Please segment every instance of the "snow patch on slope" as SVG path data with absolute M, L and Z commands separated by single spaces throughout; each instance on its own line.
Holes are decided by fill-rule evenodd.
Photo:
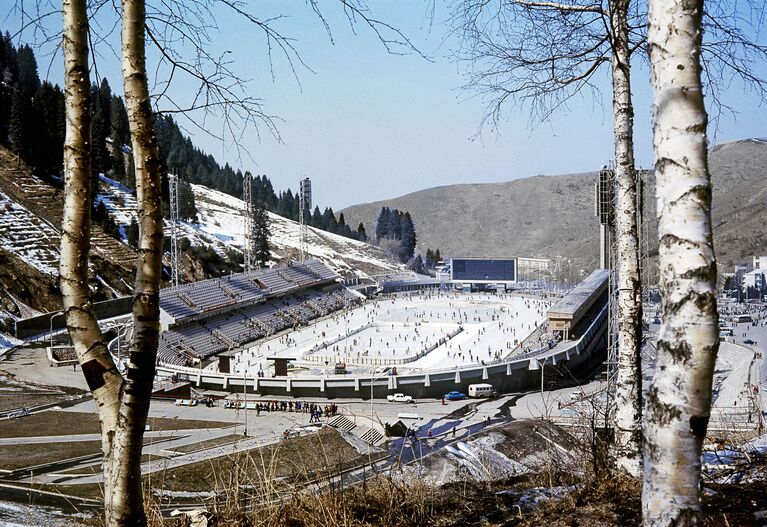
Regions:
M 58 249 L 60 241 L 60 236 L 58 231 L 46 221 L 38 217 L 22 205 L 13 200 L 5 194 L 0 191 L 0 247 L 18 257 L 26 263 L 44 274 L 51 275 L 57 275 L 60 256 Z
M 198 211 L 197 222 L 182 221 L 180 227 L 180 236 L 188 239 L 193 246 L 210 246 L 223 257 L 231 249 L 242 251 L 244 244 L 244 202 L 240 199 L 204 186 L 192 184 Z M 363 264 L 385 272 L 398 269 L 398 265 L 388 260 L 379 249 L 369 244 L 310 227 L 308 231 L 307 250 L 308 256 L 321 260 L 337 271 L 353 270 Z M 102 176 L 102 190 L 97 197 L 105 206 L 118 226 L 126 227 L 136 215 L 137 203 L 130 190 L 116 182 Z M 298 255 L 300 249 L 299 226 L 296 222 L 272 213 L 267 213 L 270 222 L 272 255 L 274 260 L 285 262 Z M 171 225 L 166 221 L 165 228 L 167 233 Z

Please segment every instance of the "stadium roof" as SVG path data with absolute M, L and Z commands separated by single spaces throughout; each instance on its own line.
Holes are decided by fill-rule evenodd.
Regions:
M 503 257 L 495 257 L 473 256 L 450 256 L 447 260 L 515 260 L 518 258 L 516 257 L 507 256 Z
M 598 295 L 606 287 L 609 274 L 609 271 L 605 269 L 598 269 L 593 272 L 583 281 L 574 288 L 562 299 L 549 309 L 548 314 L 548 318 L 569 319 L 578 319 L 589 306 L 594 297 Z

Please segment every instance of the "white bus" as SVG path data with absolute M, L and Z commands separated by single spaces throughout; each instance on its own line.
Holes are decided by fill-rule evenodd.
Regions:
M 497 396 L 497 392 L 491 384 L 471 384 L 468 388 L 468 396 L 476 398 L 487 397 L 493 397 Z

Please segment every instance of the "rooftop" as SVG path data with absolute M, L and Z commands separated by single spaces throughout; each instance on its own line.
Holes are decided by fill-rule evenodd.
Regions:
M 594 271 L 584 280 L 574 288 L 548 311 L 549 318 L 575 318 L 581 309 L 588 304 L 590 299 L 606 287 L 609 275 L 609 271 L 605 269 L 598 269 Z

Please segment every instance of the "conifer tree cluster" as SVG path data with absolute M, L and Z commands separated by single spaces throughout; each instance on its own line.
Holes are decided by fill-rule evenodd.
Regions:
M 442 260 L 442 257 L 439 249 L 434 250 L 427 248 L 424 261 L 424 266 L 427 268 L 433 269 L 438 262 Z
M 63 151 L 65 127 L 64 93 L 58 85 L 40 81 L 34 50 L 26 44 L 16 48 L 7 32 L 0 39 L 0 144 L 8 147 L 34 169 L 36 175 L 50 181 L 58 181 L 63 175 Z M 215 158 L 196 147 L 171 116 L 156 115 L 155 122 L 163 175 L 163 199 L 167 204 L 169 195 L 166 175 L 169 169 L 178 169 L 181 176 L 179 183 L 180 218 L 194 220 L 198 214 L 190 183 L 200 184 L 236 197 L 242 196 L 243 173 L 228 165 L 220 166 Z M 92 111 L 92 167 L 94 174 L 102 174 L 133 190 L 135 184 L 128 118 L 123 98 L 113 94 L 106 78 L 91 87 Z M 253 196 L 267 210 L 297 222 L 299 215 L 298 196 L 289 189 L 277 193 L 266 174 L 253 177 Z M 313 214 L 305 214 L 311 226 L 350 238 L 366 241 L 367 236 L 361 223 L 356 230 L 346 224 L 343 215 L 337 218 L 331 207 L 321 212 L 317 207 Z M 95 210 L 98 205 L 94 201 L 94 219 L 113 235 L 118 236 L 119 231 L 106 210 Z M 99 179 L 94 177 L 94 195 Z
M 255 259 L 260 268 L 267 265 L 271 258 L 269 239 L 271 234 L 269 224 L 268 215 L 262 203 L 258 203 L 254 209 L 253 228 L 253 232 L 255 239 Z
M 63 150 L 65 127 L 64 94 L 60 87 L 47 81 L 41 83 L 34 51 L 27 45 L 16 48 L 7 32 L 0 40 L 0 143 L 7 146 L 35 170 L 35 174 L 45 179 L 56 179 L 61 177 L 63 169 Z M 92 167 L 95 174 L 108 174 L 123 184 L 132 185 L 132 173 L 128 176 L 127 162 L 129 149 L 125 147 L 129 142 L 128 117 L 122 98 L 112 95 L 108 80 L 102 79 L 99 85 L 93 84 L 91 88 L 92 110 Z
M 0 143 L 10 148 L 21 159 L 27 162 L 43 177 L 60 175 L 62 171 L 65 128 L 64 94 L 60 87 L 47 82 L 40 83 L 34 51 L 27 44 L 17 48 L 13 45 L 10 35 L 8 33 L 0 37 Z
M 380 246 L 385 246 L 403 263 L 409 261 L 414 255 L 417 240 L 415 227 L 409 212 L 396 209 L 391 209 L 388 207 L 382 207 L 377 220 L 375 232 L 376 238 L 376 243 Z
M 185 137 L 173 118 L 169 116 L 157 116 L 156 127 L 161 156 L 167 166 L 178 169 L 190 183 L 203 185 L 240 198 L 242 194 L 243 172 L 233 168 L 227 163 L 223 167 L 218 164 L 213 156 L 205 153 L 194 145 L 189 137 Z M 257 175 L 252 177 L 251 190 L 253 198 L 256 202 L 261 203 L 266 210 L 295 221 L 299 220 L 299 196 L 289 189 L 277 193 L 267 175 Z M 337 218 L 332 208 L 325 208 L 324 212 L 315 206 L 314 211 L 305 211 L 308 224 L 313 227 L 353 239 L 367 241 L 367 236 L 361 224 L 356 231 L 346 224 L 342 214 Z

